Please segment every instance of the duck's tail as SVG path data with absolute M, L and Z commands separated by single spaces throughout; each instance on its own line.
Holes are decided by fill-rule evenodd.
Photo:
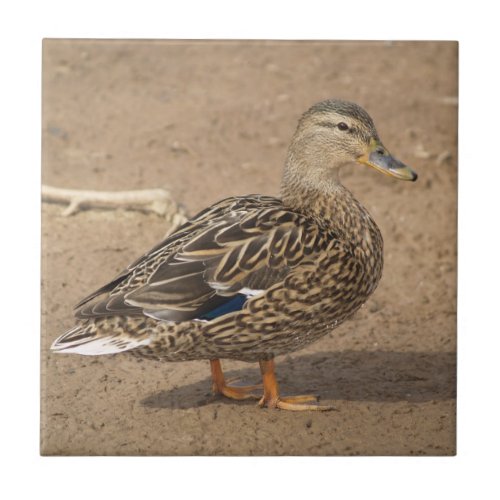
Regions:
M 123 352 L 147 345 L 151 342 L 151 338 L 146 330 L 130 328 L 138 325 L 129 325 L 131 318 L 110 317 L 112 318 L 104 318 L 82 322 L 56 339 L 51 346 L 51 350 L 62 353 L 74 353 L 82 355 L 97 355 L 114 354 Z M 131 334 L 131 332 L 142 332 Z

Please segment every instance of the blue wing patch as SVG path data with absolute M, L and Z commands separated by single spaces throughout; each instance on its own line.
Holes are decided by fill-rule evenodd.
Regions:
M 241 310 L 248 298 L 248 295 L 238 293 L 234 296 L 229 298 L 229 300 L 214 309 L 203 314 L 197 319 L 206 320 L 212 320 L 226 314 L 237 311 Z

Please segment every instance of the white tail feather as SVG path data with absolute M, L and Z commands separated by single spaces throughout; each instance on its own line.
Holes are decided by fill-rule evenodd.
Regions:
M 91 336 L 85 337 L 80 336 L 75 340 L 71 340 L 71 337 L 79 332 L 79 326 L 67 332 L 55 340 L 50 349 L 60 353 L 73 353 L 83 355 L 101 355 L 121 353 L 130 350 L 147 345 L 151 342 L 150 338 L 135 339 L 131 338 L 123 338 L 123 336 L 117 336 L 95 337 Z

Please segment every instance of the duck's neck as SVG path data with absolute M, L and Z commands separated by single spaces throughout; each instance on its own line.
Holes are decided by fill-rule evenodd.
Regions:
M 344 239 L 362 247 L 368 250 L 368 246 L 381 244 L 381 236 L 378 228 L 366 209 L 356 199 L 350 191 L 340 182 L 338 170 L 321 171 L 315 169 L 316 176 L 298 176 L 293 168 L 286 168 L 283 179 L 281 192 L 283 205 L 318 221 L 320 225 L 333 231 Z
M 350 191 L 341 184 L 339 174 L 341 164 L 337 164 L 338 160 L 335 155 L 327 154 L 317 136 L 307 137 L 302 137 L 299 133 L 298 137 L 294 137 L 288 151 L 282 182 L 281 192 L 284 205 L 311 217 L 327 222 L 331 220 L 333 222 L 346 211 L 354 204 L 362 208 L 356 201 Z
M 282 182 L 281 191 L 283 204 L 287 207 L 291 208 L 311 217 L 321 219 L 330 218 L 335 211 L 339 208 L 338 204 L 345 200 L 353 199 L 353 194 L 341 184 L 337 171 L 330 175 L 322 175 L 317 171 L 311 171 L 312 175 L 308 175 L 301 177 L 295 174 L 294 170 L 286 167 Z

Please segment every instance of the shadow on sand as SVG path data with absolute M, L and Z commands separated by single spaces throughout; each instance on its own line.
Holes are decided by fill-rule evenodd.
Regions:
M 356 401 L 391 402 L 406 401 L 416 403 L 437 400 L 454 399 L 456 394 L 456 354 L 452 352 L 397 352 L 375 351 L 344 351 L 342 352 L 329 352 L 293 357 L 278 358 L 277 367 L 277 375 L 282 394 L 319 394 L 322 401 L 348 400 Z M 211 395 L 210 389 L 211 385 L 210 376 L 195 383 L 155 393 L 140 402 L 145 406 L 153 408 L 186 409 L 224 402 L 235 405 L 233 400 Z M 253 368 L 226 371 L 226 377 L 241 379 L 236 383 L 241 385 L 260 383 L 259 367 Z M 255 401 L 243 401 L 237 403 L 255 405 Z M 207 375 L 209 370 L 207 362 Z

